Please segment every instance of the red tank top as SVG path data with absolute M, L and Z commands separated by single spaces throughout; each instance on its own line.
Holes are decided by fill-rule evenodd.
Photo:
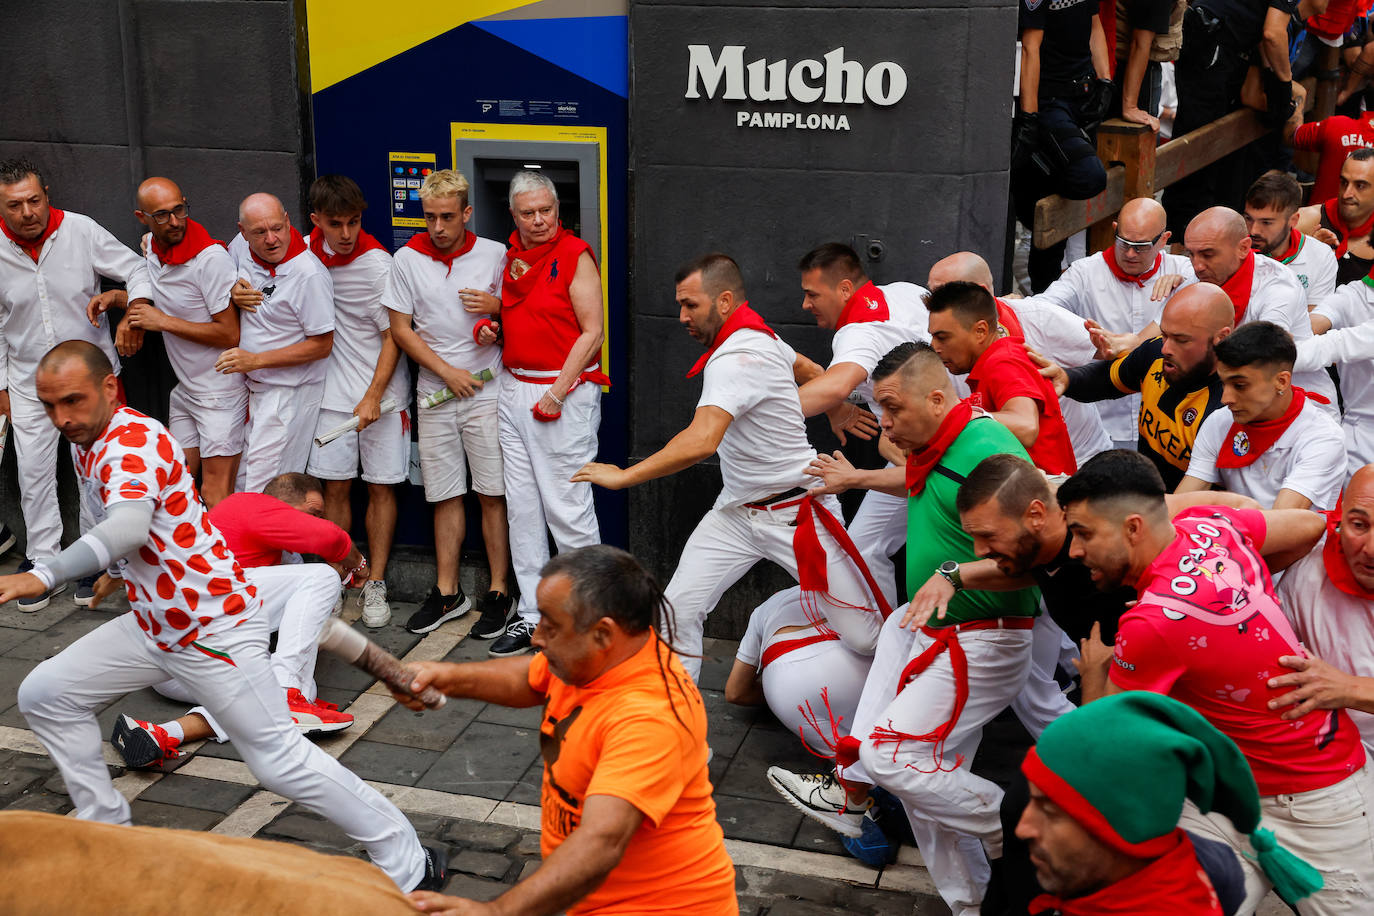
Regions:
M 527 250 L 520 248 L 518 233 L 512 233 L 503 280 L 502 304 L 503 364 L 514 370 L 559 371 L 582 330 L 572 308 L 569 289 L 582 253 L 591 251 L 590 245 L 561 227 L 554 240 Z

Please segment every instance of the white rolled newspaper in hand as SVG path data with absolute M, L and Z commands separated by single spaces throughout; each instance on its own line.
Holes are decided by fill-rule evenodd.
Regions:
M 0 456 L 2 456 L 7 443 L 10 421 L 8 416 L 0 416 Z
M 360 417 L 354 416 L 347 421 L 327 431 L 319 436 L 315 437 L 314 442 L 317 447 L 321 447 L 345 434 L 358 428 L 360 421 Z M 380 402 L 380 413 L 385 414 L 393 412 L 397 409 L 397 403 L 393 398 L 387 397 Z

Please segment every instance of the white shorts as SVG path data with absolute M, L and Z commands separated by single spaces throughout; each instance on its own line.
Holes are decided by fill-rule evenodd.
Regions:
M 305 472 L 322 480 L 346 481 L 357 478 L 360 464 L 364 482 L 378 484 L 397 484 L 408 478 L 410 447 L 410 415 L 407 410 L 385 414 L 361 431 L 352 430 L 323 446 L 313 445 Z M 351 419 L 352 413 L 320 408 L 315 435 L 319 436 Z
M 473 490 L 482 495 L 501 496 L 505 494 L 502 457 L 498 435 L 498 400 L 495 396 L 451 400 L 436 407 L 418 410 L 418 440 L 421 469 L 427 502 L 441 502 L 464 494 L 468 491 L 467 478 L 470 465 Z
M 184 450 L 198 449 L 201 458 L 239 456 L 244 446 L 249 395 L 245 387 L 236 395 L 201 400 L 187 394 L 180 383 L 172 391 L 169 398 L 169 430 Z

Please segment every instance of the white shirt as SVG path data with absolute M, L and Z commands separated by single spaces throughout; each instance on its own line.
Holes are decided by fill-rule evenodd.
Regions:
M 275 350 L 301 342 L 310 337 L 333 331 L 335 327 L 332 283 L 324 265 L 307 249 L 289 260 L 274 265 L 274 275 L 256 261 L 249 252 L 238 261 L 239 274 L 251 285 L 264 293 L 264 299 L 254 312 L 244 311 L 240 317 L 240 349 L 255 353 Z M 308 385 L 325 381 L 328 359 L 319 359 L 301 365 L 256 370 L 247 374 L 249 390 L 258 390 L 264 385 L 286 386 Z
M 714 406 L 727 412 L 733 418 L 717 450 L 724 485 L 713 507 L 718 509 L 754 501 L 798 487 L 818 486 L 818 479 L 805 475 L 805 469 L 817 454 L 808 442 L 793 367 L 797 354 L 787 343 L 758 330 L 740 329 L 727 338 L 712 355 L 703 372 L 703 389 L 697 407 Z
M 1151 295 L 1156 280 L 1162 275 L 1177 274 L 1185 278 L 1179 289 L 1196 281 L 1190 260 L 1180 255 L 1161 253 L 1160 269 L 1142 284 L 1118 279 L 1100 253 L 1074 261 L 1044 292 L 1025 299 L 1021 303 L 1054 304 L 1113 332 L 1138 332 L 1153 322 L 1158 322 L 1168 298 L 1151 302 Z M 1139 393 L 1096 404 L 1109 438 L 1118 441 L 1135 441 L 1138 436 Z M 1043 354 L 1063 366 L 1081 365 L 1088 360 L 1072 362 L 1056 351 L 1039 350 Z
M 1323 334 L 1298 342 L 1298 355 L 1294 372 L 1295 379 L 1299 369 L 1321 371 L 1321 367 L 1338 363 L 1345 409 L 1341 423 L 1345 431 L 1348 471 L 1352 473 L 1363 465 L 1374 461 L 1374 289 L 1362 279 L 1339 287 L 1311 313 L 1331 320 L 1332 329 Z
M 392 311 L 412 316 L 414 332 L 448 365 L 475 374 L 487 368 L 495 375 L 501 372 L 501 351 L 499 346 L 479 346 L 472 335 L 477 321 L 486 316 L 471 314 L 465 311 L 458 292 L 465 288 L 479 289 L 500 298 L 505 260 L 505 246 L 478 236 L 472 249 L 446 265 L 412 248 L 402 248 L 396 252 L 392 272 L 381 304 Z M 419 370 L 418 392 L 422 397 L 444 388 L 446 383 L 422 366 Z M 479 398 L 495 398 L 498 386 L 487 384 L 474 395 Z
M 1309 554 L 1290 567 L 1277 585 L 1277 593 L 1285 613 L 1293 624 L 1297 635 L 1308 650 L 1340 670 L 1361 677 L 1374 677 L 1374 603 L 1345 593 L 1332 584 L 1327 574 L 1323 557 L 1324 537 Z M 1347 710 L 1360 732 L 1367 751 L 1374 753 L 1374 715 L 1355 710 Z M 1272 674 L 1282 674 L 1288 670 L 1279 666 Z
M 764 649 L 781 628 L 792 626 L 809 628 L 786 634 L 784 638 L 802 639 L 820 632 L 812 626 L 813 622 L 807 615 L 802 599 L 802 591 L 798 585 L 776 593 L 751 613 L 745 634 L 740 641 L 737 648 L 736 659 L 757 668 L 761 661 Z
M 166 314 L 189 322 L 204 323 L 230 307 L 230 292 L 238 276 L 237 267 L 231 255 L 219 244 L 211 244 L 182 265 L 164 265 L 150 246 L 145 260 L 153 304 Z M 220 374 L 213 368 L 223 348 L 199 343 L 165 332 L 162 340 L 183 391 L 201 403 L 239 396 L 246 384 L 242 374 Z
M 1081 318 L 1066 309 L 1038 297 L 1003 300 L 1017 315 L 1028 346 L 1063 366 L 1079 366 L 1095 359 L 1096 350 Z M 1114 447 L 1099 404 L 1083 403 L 1061 397 L 1059 401 L 1061 412 L 1074 450 L 1076 462 L 1081 465 L 1094 455 Z
M 1328 246 L 1304 234 L 1299 234 L 1298 250 L 1279 262 L 1288 267 L 1298 279 L 1306 292 L 1308 306 L 1317 306 L 1334 291 L 1337 279 L 1338 263 L 1333 250 Z
M 144 260 L 102 227 L 83 214 L 63 210 L 63 221 L 43 245 L 37 264 L 19 244 L 0 234 L 0 387 L 6 390 L 11 384 L 22 385 L 35 397 L 33 386 L 38 361 L 56 344 L 73 338 L 94 343 L 104 351 L 118 374 L 120 367 L 106 316 L 101 316 L 99 328 L 93 327 L 85 315 L 90 298 L 99 293 L 101 276 L 126 282 L 130 300 L 150 296 Z
M 1312 333 L 1306 293 L 1295 274 L 1281 263 L 1270 258 L 1256 255 L 1254 259 L 1254 271 L 1250 298 L 1241 322 L 1268 321 L 1288 330 L 1296 342 L 1311 338 Z M 1331 403 L 1320 408 L 1339 420 L 1335 386 L 1325 371 L 1320 370 L 1300 372 L 1295 369 L 1292 382 L 1305 389 L 1325 396 Z
M 1313 509 L 1322 511 L 1334 509 L 1347 476 L 1342 428 L 1315 402 L 1308 400 L 1299 414 L 1273 445 L 1246 467 L 1222 468 L 1217 466 L 1218 456 L 1235 445 L 1228 436 L 1234 418 L 1229 408 L 1220 407 L 1207 417 L 1196 435 L 1187 475 L 1210 484 L 1221 483 L 1226 490 L 1253 498 L 1265 508 L 1271 508 L 1281 489 L 1291 490 L 1311 500 Z
M 913 341 L 929 341 L 928 322 L 929 313 L 924 303 L 928 292 L 921 286 L 904 281 L 877 287 L 885 297 L 889 310 L 889 318 L 885 321 L 852 322 L 836 330 L 833 337 L 831 368 L 842 363 L 852 363 L 862 368 L 866 374 L 864 380 L 853 390 L 864 399 L 875 416 L 882 418 L 882 409 L 873 396 L 872 372 L 880 360 L 897 345 Z
M 392 257 L 383 250 L 373 248 L 359 255 L 347 264 L 328 268 L 334 299 L 335 334 L 327 368 L 322 408 L 351 414 L 370 386 L 381 352 L 382 334 L 390 329 L 388 314 L 381 301 L 392 271 Z M 382 395 L 395 400 L 398 410 L 404 410 L 410 402 L 408 362 L 402 357 Z M 326 242 L 324 247 L 327 254 L 334 254 Z

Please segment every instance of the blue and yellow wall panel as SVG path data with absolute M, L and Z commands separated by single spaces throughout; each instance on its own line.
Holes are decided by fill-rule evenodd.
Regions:
M 418 204 L 413 193 L 427 168 L 453 168 L 455 125 L 489 125 L 487 136 L 596 136 L 600 142 L 603 282 L 607 312 L 604 362 L 614 383 L 602 403 L 601 454 L 605 460 L 624 461 L 628 451 L 627 365 L 628 143 L 628 0 L 544 0 L 527 4 L 502 0 L 463 0 L 420 7 L 366 0 L 307 0 L 307 29 L 317 174 L 343 173 L 357 180 L 370 202 L 363 227 L 393 248 L 416 223 Z M 597 493 L 604 540 L 625 543 L 625 508 L 622 494 Z

